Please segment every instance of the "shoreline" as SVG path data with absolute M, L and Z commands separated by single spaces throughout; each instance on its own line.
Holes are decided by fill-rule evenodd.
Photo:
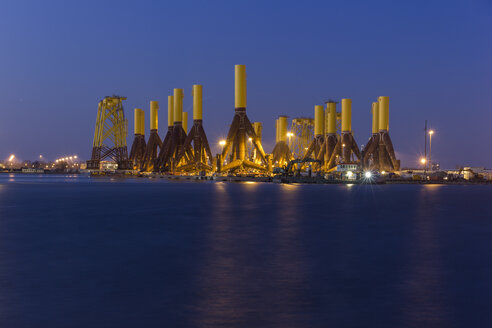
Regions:
M 492 181 L 488 180 L 477 181 L 463 180 L 419 180 L 397 179 L 389 179 L 369 180 L 365 179 L 351 180 L 326 179 L 318 176 L 312 177 L 303 176 L 299 177 L 282 177 L 276 176 L 272 177 L 264 176 L 260 177 L 244 176 L 210 176 L 182 175 L 173 175 L 153 173 L 147 174 L 143 174 L 113 173 L 97 175 L 92 175 L 88 172 L 70 173 L 33 173 L 11 172 L 0 172 L 0 174 L 13 174 L 25 176 L 60 175 L 76 175 L 87 176 L 91 178 L 105 178 L 109 177 L 118 178 L 135 178 L 162 179 L 184 181 L 195 181 L 199 180 L 204 181 L 229 182 L 240 182 L 290 184 L 329 184 L 348 185 L 361 184 L 359 185 L 394 184 L 435 185 L 492 185 Z

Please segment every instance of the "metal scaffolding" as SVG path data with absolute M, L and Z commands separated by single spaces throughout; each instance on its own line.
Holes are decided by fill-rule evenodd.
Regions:
M 307 150 L 313 139 L 314 135 L 314 119 L 310 118 L 302 117 L 292 119 L 291 129 L 292 137 L 289 137 L 289 148 L 291 152 L 293 157 L 298 159 L 303 158 Z
M 122 101 L 127 97 L 113 96 L 111 97 L 105 97 L 98 105 L 98 110 L 95 129 L 91 159 L 87 163 L 87 169 L 98 169 L 101 161 L 107 159 L 117 163 L 119 169 L 131 169 L 132 166 L 128 158 L 127 145 L 126 141 L 127 133 L 127 120 L 125 119 Z

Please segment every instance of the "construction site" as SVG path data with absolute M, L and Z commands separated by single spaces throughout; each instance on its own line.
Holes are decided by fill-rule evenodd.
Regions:
M 368 107 L 372 112 L 372 122 L 368 122 L 368 131 L 373 130 L 363 148 L 359 147 L 352 130 L 352 99 L 345 98 L 338 101 L 330 99 L 321 104 L 313 104 L 313 117 L 302 116 L 290 118 L 279 114 L 275 120 L 275 143 L 273 149 L 265 150 L 262 144 L 263 127 L 273 124 L 251 121 L 247 108 L 247 86 L 245 65 L 235 65 L 235 108 L 229 126 L 226 138 L 220 141 L 221 151 L 213 154 L 206 134 L 206 123 L 203 119 L 203 85 L 192 85 L 192 122 L 188 126 L 188 113 L 183 111 L 183 89 L 177 87 L 167 96 L 167 131 L 159 136 L 159 102 L 150 100 L 149 112 L 150 134 L 145 136 L 145 109 L 134 108 L 134 135 L 129 154 L 127 147 L 128 123 L 124 113 L 123 102 L 127 98 L 118 96 L 105 97 L 98 105 L 91 159 L 87 161 L 87 169 L 92 175 L 117 174 L 144 176 L 195 177 L 215 179 L 235 177 L 263 181 L 274 179 L 291 182 L 315 179 L 333 182 L 372 179 L 386 175 L 398 175 L 400 167 L 389 132 L 389 96 L 379 96 Z

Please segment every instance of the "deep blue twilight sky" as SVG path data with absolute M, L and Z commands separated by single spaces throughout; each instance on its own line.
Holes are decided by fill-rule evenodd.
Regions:
M 204 84 L 204 126 L 212 145 L 227 132 L 234 110 L 234 64 L 246 64 L 248 76 L 248 115 L 252 121 L 261 121 L 264 125 L 264 147 L 271 152 L 274 136 L 274 120 L 277 115 L 313 116 L 313 107 L 327 99 L 353 98 L 353 127 L 357 143 L 364 144 L 371 131 L 371 102 L 381 95 L 390 96 L 390 134 L 403 165 L 414 165 L 419 153 L 423 153 L 423 127 L 425 118 L 436 131 L 433 141 L 433 158 L 447 168 L 460 164 L 492 166 L 492 5 L 489 0 L 397 1 L 233 1 L 16 1 L 0 2 L 0 160 L 12 153 L 23 159 L 35 159 L 40 153 L 49 159 L 71 154 L 87 159 L 90 153 L 98 101 L 106 95 L 117 94 L 128 97 L 124 107 L 129 123 L 128 146 L 133 141 L 133 108 L 144 108 L 148 119 L 149 100 L 160 100 L 161 134 L 166 130 L 167 96 L 176 86 L 185 90 L 184 109 L 191 112 L 191 85 L 197 83 Z

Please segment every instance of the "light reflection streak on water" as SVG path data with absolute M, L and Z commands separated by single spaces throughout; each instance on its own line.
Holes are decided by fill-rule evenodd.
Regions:
M 288 185 L 284 184 L 280 186 L 280 199 L 277 200 L 278 214 L 272 217 L 275 222 L 275 229 L 272 237 L 274 241 L 271 278 L 270 280 L 273 284 L 272 288 L 271 299 L 265 300 L 274 307 L 271 310 L 270 315 L 275 318 L 274 322 L 280 322 L 286 325 L 299 321 L 299 313 L 307 309 L 309 305 L 306 300 L 305 289 L 308 264 L 306 262 L 306 255 L 304 251 L 300 229 L 302 217 L 299 206 L 299 187 L 294 185 Z
M 303 316 L 298 313 L 308 307 L 305 289 L 307 265 L 300 232 L 301 218 L 299 203 L 299 192 L 301 188 L 295 185 L 271 185 L 273 197 L 266 199 L 258 199 L 259 195 L 255 192 L 259 184 L 237 184 L 218 183 L 214 185 L 215 200 L 208 230 L 208 237 L 204 246 L 205 250 L 204 261 L 200 275 L 200 299 L 197 305 L 197 315 L 195 323 L 199 326 L 238 326 L 256 317 L 262 322 L 280 322 L 288 324 Z M 269 222 L 257 221 L 260 210 L 263 218 L 268 217 Z M 269 305 L 265 307 L 261 306 L 260 302 Z
M 450 322 L 444 322 L 445 318 L 449 318 L 449 313 L 444 313 L 447 307 L 443 302 L 446 298 L 445 296 L 436 292 L 438 290 L 443 290 L 442 285 L 443 276 L 439 245 L 438 232 L 436 230 L 433 212 L 438 209 L 434 204 L 439 201 L 440 195 L 436 192 L 442 185 L 423 185 L 418 196 L 416 212 L 414 218 L 412 243 L 409 258 L 408 273 L 404 287 L 406 292 L 403 296 L 405 300 L 403 322 L 409 323 L 419 326 L 427 325 L 439 327 L 449 326 Z
M 206 249 L 204 257 L 204 262 L 202 266 L 203 272 L 199 273 L 201 277 L 199 287 L 203 295 L 197 306 L 197 319 L 199 326 L 214 326 L 218 324 L 225 324 L 229 326 L 245 315 L 239 302 L 243 295 L 238 295 L 236 289 L 241 283 L 241 275 L 236 272 L 236 260 L 232 251 L 234 248 L 235 238 L 232 228 L 232 220 L 234 220 L 234 213 L 231 212 L 231 206 L 230 202 L 234 200 L 229 196 L 227 183 L 220 182 L 214 184 L 214 191 L 215 195 L 213 205 L 213 212 L 211 216 L 209 227 L 208 238 L 205 242 L 204 248 Z

